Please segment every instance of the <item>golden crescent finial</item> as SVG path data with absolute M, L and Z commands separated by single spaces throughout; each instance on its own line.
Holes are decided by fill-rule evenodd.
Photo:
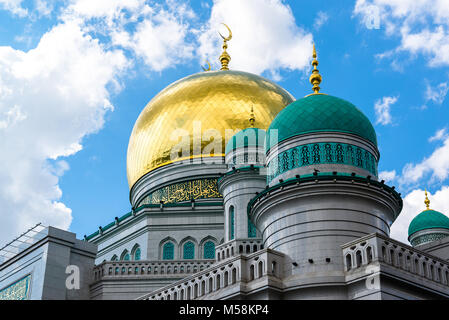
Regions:
M 232 38 L 232 33 L 231 29 L 225 24 L 223 23 L 220 23 L 225 26 L 229 32 L 229 33 L 228 37 L 224 37 L 220 32 L 219 30 L 218 32 L 225 42 L 230 41 Z
M 208 66 L 208 68 L 207 69 L 202 66 L 200 67 L 202 68 L 204 72 L 211 71 L 211 66 L 209 62 L 209 61 L 206 60 L 206 62 Z
M 230 28 L 226 24 L 222 23 L 227 29 L 228 29 L 229 33 L 228 37 L 224 37 L 218 30 L 219 35 L 223 38 L 223 47 L 222 45 L 223 51 L 221 55 L 220 54 L 219 61 L 220 61 L 222 66 L 220 70 L 229 70 L 228 65 L 231 59 L 231 58 L 227 52 L 226 50 L 227 48 L 227 41 L 230 41 L 232 38 L 232 32 Z
M 426 206 L 427 210 L 430 210 L 430 201 L 427 194 L 427 190 L 425 188 L 425 200 L 424 202 Z

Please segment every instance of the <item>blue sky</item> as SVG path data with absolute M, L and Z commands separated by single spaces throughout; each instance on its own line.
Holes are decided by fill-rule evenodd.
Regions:
M 446 97 L 449 85 L 449 0 L 398 0 L 290 1 L 268 0 L 164 1 L 71 0 L 61 1 L 31 0 L 0 0 L 0 156 L 2 160 L 0 171 L 0 245 L 37 222 L 67 228 L 82 237 L 130 210 L 128 186 L 126 176 L 126 155 L 128 140 L 135 121 L 147 102 L 168 84 L 200 70 L 207 58 L 216 70 L 220 51 L 219 23 L 226 22 L 231 28 L 235 37 L 229 42 L 230 68 L 260 74 L 277 82 L 298 99 L 312 91 L 309 82 L 312 42 L 316 44 L 323 82 L 321 91 L 351 101 L 369 117 L 377 131 L 381 156 L 379 167 L 382 178 L 399 189 L 404 199 L 404 210 L 392 228 L 392 236 L 406 242 L 406 230 L 411 219 L 424 208 L 423 188 L 429 189 L 432 208 L 449 214 L 449 103 Z

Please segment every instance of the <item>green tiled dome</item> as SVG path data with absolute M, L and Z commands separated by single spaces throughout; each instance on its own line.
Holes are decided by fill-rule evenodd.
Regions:
M 235 149 L 247 146 L 263 146 L 265 141 L 265 130 L 257 128 L 248 128 L 243 130 L 242 130 L 235 134 L 229 141 L 226 146 L 225 151 L 226 154 Z
M 342 99 L 328 95 L 320 94 L 316 94 L 295 101 L 282 110 L 271 123 L 266 138 L 266 151 L 276 144 L 276 141 L 270 141 L 270 129 L 278 129 L 278 141 L 280 142 L 288 138 L 298 135 L 315 132 L 326 132 L 330 131 L 351 133 L 359 136 L 371 142 L 377 146 L 377 142 L 376 133 L 369 119 L 356 107 L 351 103 Z
M 431 210 L 425 210 L 415 217 L 412 221 L 409 226 L 408 233 L 409 236 L 418 231 L 426 229 L 438 228 L 442 228 L 449 229 L 449 218 L 444 214 L 437 211 Z

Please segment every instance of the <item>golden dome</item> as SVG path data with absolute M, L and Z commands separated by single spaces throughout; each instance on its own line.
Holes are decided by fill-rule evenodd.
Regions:
M 237 131 L 248 127 L 252 107 L 256 119 L 255 126 L 262 129 L 267 129 L 274 118 L 283 108 L 294 100 L 290 94 L 278 85 L 260 76 L 240 71 L 210 71 L 192 75 L 177 81 L 165 88 L 149 102 L 139 116 L 135 124 L 129 141 L 127 157 L 127 176 L 130 189 L 135 182 L 147 173 L 157 168 L 173 162 L 189 158 L 220 156 L 224 157 L 225 146 L 228 139 Z M 213 144 L 214 139 L 209 136 L 211 132 L 220 133 L 221 149 L 205 152 L 204 147 Z M 189 136 L 190 143 L 188 151 L 181 156 L 180 152 L 171 152 L 178 149 L 182 139 L 181 132 Z M 193 147 L 201 144 L 202 155 L 198 148 Z M 199 123 L 201 128 L 194 132 L 194 126 L 198 127 Z

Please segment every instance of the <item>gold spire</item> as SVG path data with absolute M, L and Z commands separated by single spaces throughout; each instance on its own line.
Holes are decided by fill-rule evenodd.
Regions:
M 309 80 L 310 82 L 313 86 L 313 90 L 315 94 L 318 94 L 320 90 L 319 84 L 321 83 L 322 79 L 321 74 L 320 76 L 319 71 L 317 68 L 318 64 L 319 64 L 316 58 L 317 58 L 316 50 L 315 48 L 315 44 L 313 44 L 313 58 L 312 65 L 314 68 L 311 75 Z
M 253 106 L 251 106 L 251 110 L 249 122 L 250 122 L 250 126 L 253 127 L 254 127 L 255 120 L 254 109 L 253 111 Z
M 430 201 L 427 194 L 427 190 L 425 188 L 425 199 L 424 203 L 425 203 L 427 209 L 425 210 L 430 210 Z
M 221 55 L 220 54 L 219 61 L 220 61 L 222 66 L 220 70 L 229 70 L 228 65 L 231 59 L 231 58 L 227 52 L 226 49 L 228 48 L 227 43 L 228 40 L 229 42 L 232 38 L 232 33 L 230 29 L 226 24 L 222 23 L 227 29 L 228 29 L 229 33 L 228 37 L 224 37 L 219 31 L 220 36 L 223 38 L 223 47 L 222 45 L 223 51 Z

